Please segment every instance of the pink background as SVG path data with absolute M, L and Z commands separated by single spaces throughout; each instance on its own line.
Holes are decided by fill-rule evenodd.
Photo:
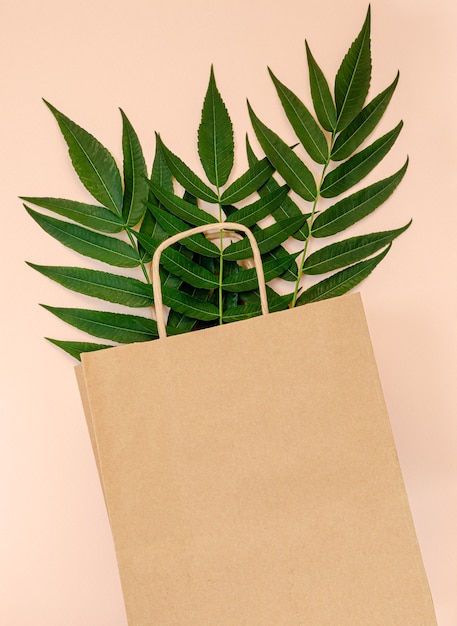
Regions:
M 24 260 L 51 265 L 77 265 L 81 258 L 50 238 L 27 216 L 16 196 L 27 195 L 89 199 L 72 170 L 57 125 L 41 100 L 42 96 L 98 137 L 121 162 L 119 105 L 124 109 L 141 138 L 148 164 L 152 162 L 155 130 L 160 131 L 166 143 L 197 169 L 196 132 L 211 62 L 234 124 L 240 162 L 244 165 L 244 133 L 250 128 L 244 99 L 248 96 L 260 118 L 279 131 L 287 128 L 266 70 L 268 64 L 285 83 L 308 100 L 307 74 L 304 50 L 305 36 L 325 74 L 332 79 L 345 51 L 360 29 L 367 7 L 366 0 L 284 0 L 268 3 L 258 0 L 212 1 L 82 0 L 73 4 L 55 0 L 3 3 L 0 22 L 1 69 L 1 202 L 3 219 L 1 307 L 2 331 L 0 450 L 0 623 L 9 626 L 127 626 L 109 528 L 73 371 L 74 360 L 45 341 L 43 336 L 78 340 L 81 336 L 38 306 L 39 302 L 59 306 L 89 306 L 89 300 L 67 291 L 26 267 Z M 365 231 L 399 227 L 413 216 L 414 226 L 396 242 L 386 260 L 360 288 L 364 302 L 408 494 L 440 626 L 457 626 L 457 413 L 456 398 L 457 346 L 457 265 L 455 187 L 457 164 L 456 2 L 449 0 L 372 0 L 373 96 L 386 87 L 400 68 L 400 83 L 379 130 L 388 131 L 402 118 L 406 124 L 392 152 L 376 170 L 376 179 L 394 172 L 410 156 L 408 175 L 389 202 L 363 224 Z

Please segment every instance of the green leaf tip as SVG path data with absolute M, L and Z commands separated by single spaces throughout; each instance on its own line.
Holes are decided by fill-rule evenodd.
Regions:
M 43 100 L 53 114 L 66 141 L 73 166 L 80 180 L 92 196 L 105 207 L 118 215 L 122 215 L 123 192 L 120 172 L 112 155 L 96 138 L 54 107 L 48 101 Z
M 158 335 L 156 322 L 148 318 L 134 315 L 76 308 L 55 307 L 47 305 L 41 304 L 43 308 L 50 312 L 63 321 L 93 336 L 119 343 L 128 343 L 148 341 L 155 339 Z
M 209 84 L 205 95 L 201 116 L 201 121 L 198 131 L 198 152 L 202 166 L 211 184 L 215 185 L 218 189 L 226 183 L 233 167 L 234 159 L 234 144 L 232 123 L 225 104 L 217 88 L 213 65 L 211 65 Z
M 340 161 L 349 157 L 363 142 L 375 128 L 382 117 L 392 97 L 398 83 L 399 72 L 396 77 L 388 87 L 369 102 L 352 121 L 337 137 L 332 149 L 331 158 L 334 161 Z
M 170 151 L 165 145 L 158 135 L 157 140 L 170 170 L 175 179 L 189 192 L 197 198 L 213 203 L 218 203 L 218 195 L 199 177 L 177 156 Z
M 334 101 L 327 81 L 324 74 L 312 54 L 309 45 L 305 39 L 305 45 L 307 58 L 311 95 L 314 108 L 317 117 L 323 128 L 329 132 L 334 132 L 336 124 L 336 110 Z
M 384 157 L 389 151 L 395 142 L 403 126 L 403 122 L 401 120 L 396 127 L 359 152 L 356 153 L 327 174 L 321 186 L 321 193 L 322 197 L 331 198 L 344 192 L 364 178 Z
M 46 340 L 55 345 L 79 361 L 81 361 L 81 354 L 94 351 L 101 350 L 113 347 L 112 345 L 88 342 L 68 341 L 64 341 L 45 337 Z
M 367 14 L 360 32 L 350 47 L 339 68 L 335 80 L 335 100 L 337 115 L 336 131 L 341 131 L 348 125 L 361 110 L 367 96 L 371 79 L 371 44 L 370 35 L 371 13 L 369 6 Z
M 285 85 L 269 70 L 271 78 L 273 82 L 285 113 L 296 135 L 307 152 L 312 159 L 319 164 L 326 164 L 328 159 L 329 147 L 325 135 L 304 103 Z
M 124 220 L 127 225 L 132 227 L 137 225 L 144 216 L 146 209 L 146 203 L 149 191 L 147 180 L 147 170 L 142 148 L 137 135 L 130 121 L 122 109 L 120 109 L 122 120 L 122 140 L 124 183 L 122 214 Z
M 289 187 L 305 200 L 312 201 L 316 199 L 317 195 L 317 186 L 313 175 L 309 169 L 305 164 L 289 146 L 273 131 L 266 126 L 256 115 L 248 101 L 248 110 L 254 130 L 258 140 L 268 159 L 283 178 Z
M 397 187 L 403 178 L 408 166 L 409 160 L 407 157 L 405 164 L 396 173 L 389 177 L 360 190 L 340 200 L 336 203 L 319 214 L 314 221 L 312 231 L 314 237 L 325 237 L 334 235 L 344 230 L 362 219 L 371 213 L 387 200 Z

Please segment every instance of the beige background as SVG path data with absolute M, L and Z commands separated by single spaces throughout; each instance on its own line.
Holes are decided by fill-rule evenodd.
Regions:
M 0 16 L 1 76 L 1 209 L 3 218 L 1 303 L 2 329 L 0 456 L 0 623 L 6 626 L 126 626 L 110 533 L 73 372 L 74 361 L 41 337 L 77 338 L 77 333 L 38 306 L 39 302 L 60 306 L 86 306 L 86 299 L 66 291 L 29 269 L 23 261 L 54 265 L 78 264 L 80 259 L 41 231 L 22 209 L 18 194 L 88 199 L 72 170 L 56 123 L 40 99 L 44 97 L 96 136 L 121 160 L 119 105 L 126 111 L 141 138 L 148 163 L 152 163 L 154 130 L 160 131 L 167 144 L 198 170 L 195 139 L 210 63 L 214 63 L 218 84 L 234 122 L 241 166 L 244 162 L 244 134 L 249 127 L 244 98 L 248 96 L 260 117 L 276 129 L 287 131 L 265 67 L 269 64 L 283 82 L 308 99 L 304 37 L 329 78 L 333 77 L 342 56 L 360 28 L 368 5 L 362 0 L 223 1 L 81 0 L 77 3 L 24 0 L 18 4 L 3 3 Z M 406 178 L 391 200 L 363 225 L 377 230 L 398 227 L 413 216 L 414 226 L 397 241 L 385 261 L 361 287 L 380 372 L 409 497 L 440 626 L 457 626 L 457 428 L 456 383 L 457 361 L 457 212 L 455 207 L 457 82 L 455 78 L 457 5 L 450 0 L 372 0 L 373 96 L 384 88 L 401 69 L 400 84 L 380 128 L 386 132 L 402 118 L 406 125 L 395 147 L 376 172 L 378 178 L 399 169 L 407 153 L 412 161 Z

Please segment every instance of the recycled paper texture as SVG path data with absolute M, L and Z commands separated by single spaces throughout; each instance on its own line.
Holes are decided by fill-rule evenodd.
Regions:
M 360 298 L 356 294 L 192 333 L 85 354 L 78 375 L 114 539 L 129 625 L 143 626 L 434 626 L 436 622 Z

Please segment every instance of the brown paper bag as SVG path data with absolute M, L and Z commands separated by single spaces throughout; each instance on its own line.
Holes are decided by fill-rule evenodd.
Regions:
M 433 626 L 436 621 L 385 406 L 360 297 L 356 294 L 205 330 L 83 355 L 78 376 L 112 530 L 130 626 Z

